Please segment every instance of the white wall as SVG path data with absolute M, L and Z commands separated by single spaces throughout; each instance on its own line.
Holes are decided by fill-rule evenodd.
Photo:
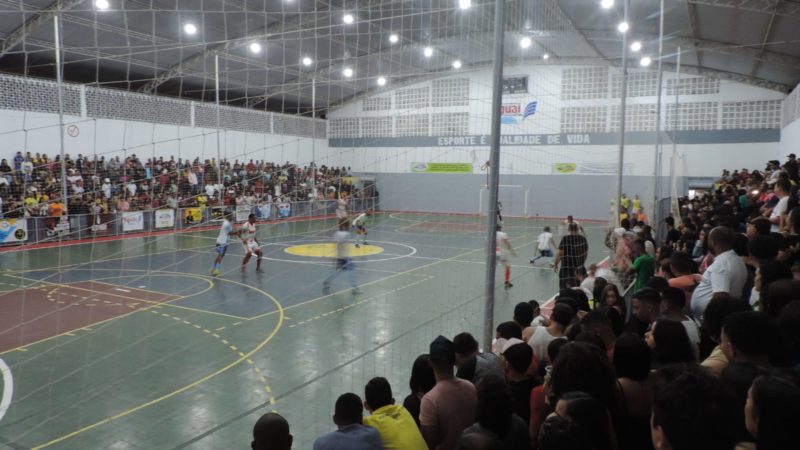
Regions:
M 211 159 L 217 157 L 217 134 L 215 129 L 120 120 L 83 118 L 65 115 L 65 129 L 72 131 L 77 127 L 77 137 L 65 132 L 64 144 L 66 152 L 74 158 L 77 154 L 90 155 L 95 154 L 109 157 L 135 154 L 142 159 L 153 156 Z M 305 165 L 311 161 L 314 153 L 319 164 L 327 164 L 327 140 L 228 130 L 222 130 L 220 134 L 220 153 L 223 158 L 244 160 L 257 159 L 275 162 L 290 162 Z M 0 158 L 10 159 L 18 151 L 40 152 L 52 157 L 60 153 L 58 115 L 10 110 L 0 110 L 0 134 L 2 141 L 0 148 Z

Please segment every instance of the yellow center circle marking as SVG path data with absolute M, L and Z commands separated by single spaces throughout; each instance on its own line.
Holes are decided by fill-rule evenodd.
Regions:
M 307 244 L 292 246 L 285 249 L 284 252 L 292 255 L 308 257 L 333 258 L 338 257 L 336 243 L 317 243 L 313 244 Z M 384 250 L 382 247 L 373 245 L 361 245 L 357 248 L 354 244 L 346 244 L 346 254 L 351 257 L 358 257 L 374 255 L 382 253 Z

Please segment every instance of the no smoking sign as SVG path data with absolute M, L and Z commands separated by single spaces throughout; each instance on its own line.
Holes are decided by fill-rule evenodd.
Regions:
M 71 137 L 76 137 L 80 134 L 80 130 L 78 126 L 76 125 L 69 125 L 66 130 L 66 133 Z

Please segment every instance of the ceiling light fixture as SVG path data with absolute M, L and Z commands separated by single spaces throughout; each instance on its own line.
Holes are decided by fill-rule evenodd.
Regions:
M 456 60 L 452 63 L 452 67 L 455 69 L 459 69 L 462 67 L 462 63 L 460 60 Z
M 548 60 L 550 56 L 550 55 L 546 53 L 542 55 L 542 59 L 544 60 Z
M 392 43 L 397 43 L 399 40 L 399 36 L 396 34 L 392 34 L 391 36 L 390 34 L 389 41 Z
M 100 10 L 107 10 L 110 6 L 108 1 L 106 0 L 96 0 L 95 3 L 96 8 Z
M 530 37 L 524 37 L 520 40 L 519 44 L 521 48 L 525 49 L 529 48 L 532 44 L 532 41 Z
M 424 56 L 429 58 L 430 57 L 433 55 L 433 48 L 429 47 L 425 47 L 423 52 Z
M 354 21 L 354 16 L 351 14 L 345 14 L 343 17 L 343 22 L 346 24 L 352 24 Z
M 348 67 L 343 70 L 343 75 L 348 78 L 353 76 L 353 71 L 352 69 Z
M 313 61 L 310 57 L 304 57 L 302 60 L 303 65 L 308 66 L 312 65 Z
M 252 53 L 260 53 L 262 49 L 262 48 L 261 44 L 257 42 L 254 42 L 249 45 L 249 48 Z
M 460 9 L 464 10 L 468 9 L 472 6 L 471 1 L 472 0 L 458 0 L 458 4 Z
M 650 57 L 646 56 L 644 57 L 642 57 L 640 61 L 640 65 L 643 67 L 647 67 L 652 63 L 652 59 Z
M 381 76 L 382 77 L 377 78 L 377 80 L 376 81 L 379 86 L 383 86 L 386 85 L 387 81 L 387 79 L 386 78 Z
M 626 32 L 629 30 L 629 24 L 626 22 L 621 22 L 618 26 L 617 28 L 619 32 L 625 33 Z
M 183 28 L 183 29 L 186 34 L 193 35 L 197 33 L 197 27 L 192 23 L 186 23 Z
M 640 51 L 642 47 L 642 43 L 639 41 L 634 41 L 630 46 L 630 50 L 634 52 L 638 52 Z
M 615 0 L 601 0 L 600 4 L 603 9 L 609 9 L 613 7 L 615 2 L 613 1 Z

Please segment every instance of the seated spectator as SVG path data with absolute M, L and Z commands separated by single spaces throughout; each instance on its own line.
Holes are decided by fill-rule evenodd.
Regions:
M 591 395 L 581 391 L 573 391 L 562 395 L 555 406 L 555 412 L 558 416 L 567 418 L 576 426 L 580 432 L 586 434 L 592 442 L 592 448 L 596 450 L 611 450 L 616 442 L 609 418 L 609 414 L 604 404 L 599 401 Z
M 744 262 L 733 250 L 734 234 L 730 228 L 724 227 L 716 227 L 709 233 L 709 246 L 711 253 L 715 256 L 714 261 L 703 274 L 700 282 L 694 291 L 690 305 L 692 315 L 695 320 L 702 320 L 704 310 L 713 299 L 725 296 L 737 296 L 741 293 L 747 278 L 747 272 Z
M 410 393 L 404 400 L 403 405 L 409 412 L 419 427 L 419 415 L 422 397 L 435 386 L 436 380 L 432 369 L 429 363 L 429 354 L 421 354 L 414 362 L 409 383 Z
M 530 421 L 529 425 L 531 437 L 531 442 L 537 442 L 537 437 L 542 424 L 551 412 L 554 406 L 547 403 L 543 384 L 532 389 L 530 401 Z M 545 382 L 547 382 L 551 371 L 553 362 L 557 358 L 561 348 L 569 342 L 564 338 L 560 338 L 550 342 L 547 348 L 547 355 L 545 359 Z
M 480 352 L 478 343 L 470 333 L 463 332 L 455 336 L 453 341 L 456 353 L 457 377 L 471 382 L 476 385 L 483 376 L 492 373 L 499 376 L 503 375 L 503 369 L 501 361 L 499 357 L 493 353 L 488 353 Z
M 543 424 L 538 435 L 538 450 L 593 450 L 594 448 L 588 435 L 581 430 L 578 426 L 568 419 L 557 415 L 551 415 Z
M 720 298 L 710 303 L 704 314 L 704 320 L 703 327 L 710 340 L 715 346 L 700 365 L 710 370 L 712 374 L 719 376 L 729 362 L 728 358 L 720 345 L 723 323 L 726 317 L 738 311 L 749 311 L 750 307 L 746 301 L 728 298 Z
M 520 417 L 514 414 L 512 394 L 508 386 L 502 378 L 491 375 L 484 378 L 477 387 L 478 400 L 477 409 L 477 420 L 475 424 L 464 430 L 464 434 L 490 432 L 503 442 L 502 449 L 507 450 L 527 450 L 529 446 L 529 434 L 527 425 Z
M 337 430 L 319 437 L 314 441 L 313 450 L 336 450 L 346 448 L 356 450 L 380 450 L 384 448 L 381 443 L 381 436 L 375 428 L 362 425 L 362 405 L 361 400 L 355 393 L 347 393 L 340 396 L 336 401 L 333 421 L 337 426 Z
M 645 337 L 648 345 L 653 351 L 653 368 L 657 369 L 666 365 L 680 363 L 694 362 L 695 358 L 693 348 L 685 329 L 681 323 L 677 321 L 665 318 L 659 320 L 653 324 L 651 331 L 647 332 Z
M 798 444 L 795 427 L 797 417 L 800 417 L 800 389 L 796 381 L 786 377 L 766 375 L 756 378 L 748 393 L 747 402 L 745 408 L 745 422 L 747 430 L 756 438 L 756 450 L 781 450 L 793 448 L 797 448 Z
M 386 450 L 427 450 L 427 446 L 416 424 L 408 411 L 402 406 L 395 404 L 390 385 L 386 378 L 377 377 L 370 380 L 365 387 L 365 398 L 364 407 L 370 412 L 369 416 L 363 419 L 364 424 L 375 429 L 379 432 L 381 442 Z M 356 448 L 347 446 L 343 448 Z
M 690 340 L 695 358 L 699 358 L 700 332 L 698 325 L 684 313 L 686 297 L 680 289 L 673 287 L 667 287 L 661 294 L 660 312 L 664 317 L 681 323 L 686 328 L 686 332 Z
M 656 450 L 731 450 L 740 439 L 738 428 L 732 425 L 742 420 L 742 410 L 738 405 L 735 394 L 718 379 L 699 368 L 680 367 L 678 375 L 673 379 L 666 381 L 656 390 L 651 423 L 651 430 L 653 445 Z
M 764 367 L 769 367 L 771 363 L 770 356 L 774 354 L 779 343 L 780 335 L 775 321 L 764 313 L 752 311 L 742 311 L 731 314 L 724 319 L 720 342 L 720 346 L 730 362 L 749 362 Z
M 551 341 L 565 336 L 566 329 L 572 321 L 575 314 L 575 310 L 566 304 L 556 304 L 553 309 L 550 318 L 550 324 L 546 326 L 538 326 L 534 328 L 533 336 L 527 341 L 533 350 L 534 354 L 539 361 L 543 360 L 546 354 L 547 347 Z
M 636 326 L 632 326 L 629 321 L 628 331 L 635 331 L 642 337 L 645 331 L 660 317 L 660 305 L 661 299 L 658 291 L 651 288 L 644 288 L 634 292 L 631 304 L 632 308 L 632 319 L 635 318 L 638 322 Z
M 650 370 L 652 353 L 646 342 L 640 337 L 632 333 L 624 333 L 617 339 L 613 360 L 622 399 L 620 403 L 621 408 L 618 440 L 620 450 L 646 450 L 652 448 L 652 441 L 650 435 L 650 418 L 653 401 L 653 389 Z
M 292 446 L 293 438 L 291 434 L 288 422 L 279 414 L 270 412 L 262 415 L 256 423 L 253 429 L 253 439 L 251 446 L 251 450 L 290 450 Z
M 453 371 L 455 363 L 455 348 L 452 342 L 440 335 L 430 344 L 430 363 L 436 379 L 436 386 L 422 398 L 420 416 L 421 431 L 428 446 L 431 450 L 445 450 L 454 449 L 461 433 L 475 421 L 476 413 L 477 395 L 474 385 L 468 381 L 462 380 L 455 377 Z
M 503 355 L 505 362 L 505 378 L 509 386 L 513 402 L 513 412 L 523 420 L 527 424 L 530 419 L 530 399 L 532 390 L 539 384 L 536 380 L 527 373 L 533 359 L 533 352 L 530 346 L 525 343 L 521 342 L 504 349 Z

